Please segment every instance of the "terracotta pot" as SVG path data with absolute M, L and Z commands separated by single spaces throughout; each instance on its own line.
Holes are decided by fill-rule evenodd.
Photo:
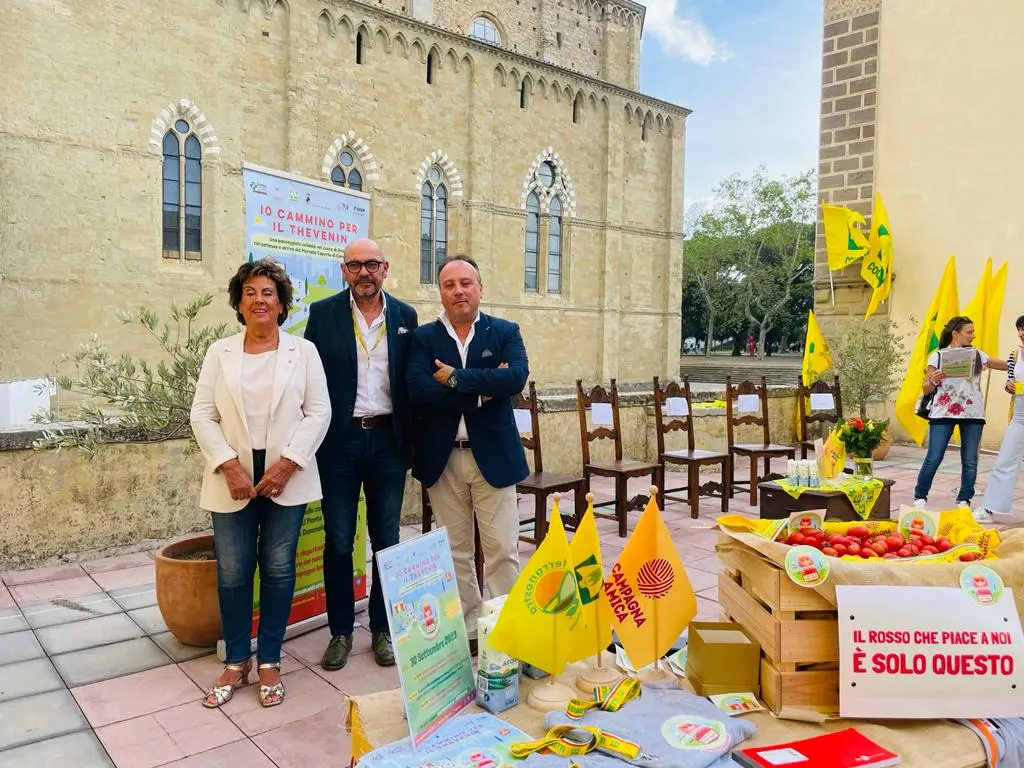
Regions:
M 875 449 L 872 454 L 873 460 L 878 461 L 884 460 L 889 454 L 892 444 L 891 434 L 887 428 L 882 437 L 882 441 Z
M 180 559 L 190 554 L 213 549 L 213 535 L 206 534 L 188 538 L 167 545 L 156 554 L 156 597 L 163 620 L 174 637 L 184 644 L 196 646 L 214 646 L 221 637 L 221 625 L 217 587 L 216 559 Z

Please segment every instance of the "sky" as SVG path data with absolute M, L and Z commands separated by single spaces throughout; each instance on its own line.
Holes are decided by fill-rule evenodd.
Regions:
M 817 167 L 823 0 L 638 0 L 647 6 L 641 54 L 641 92 L 693 110 L 686 122 L 685 203 L 708 201 L 718 183 L 733 173 L 748 175 L 759 165 L 765 165 L 770 175 L 790 175 Z

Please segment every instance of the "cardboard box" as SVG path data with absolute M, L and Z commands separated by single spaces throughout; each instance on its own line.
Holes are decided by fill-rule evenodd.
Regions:
M 759 693 L 761 647 L 740 624 L 732 622 L 690 622 L 688 634 L 688 650 L 686 666 L 686 675 L 698 695 L 710 695 L 722 693 L 747 692 Z

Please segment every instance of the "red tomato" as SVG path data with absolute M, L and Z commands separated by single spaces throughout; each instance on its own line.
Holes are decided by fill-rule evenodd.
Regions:
M 856 542 L 851 542 L 847 547 L 847 553 L 851 555 L 859 555 L 861 550 L 861 545 Z
M 885 540 L 888 552 L 896 552 L 900 549 L 905 546 L 906 543 L 902 536 L 898 535 L 890 535 Z
M 864 559 L 877 558 L 878 554 L 870 546 L 866 546 L 861 549 L 860 553 L 860 557 Z
M 802 533 L 798 532 L 794 532 L 789 535 L 787 539 L 787 543 L 791 545 L 799 545 L 805 543 L 805 537 Z
M 847 535 L 855 537 L 864 538 L 871 536 L 870 530 L 863 526 L 851 526 L 847 531 Z
M 912 550 L 908 547 L 903 547 L 896 553 L 898 557 L 902 558 L 906 558 L 912 556 Z
M 927 553 L 928 554 L 937 554 L 938 551 L 936 547 L 932 545 L 926 545 L 921 548 L 921 553 L 923 554 Z
M 888 552 L 881 557 L 884 559 L 898 559 L 898 556 L 894 553 Z
M 926 535 L 920 535 L 919 539 L 921 546 L 934 545 L 935 541 L 933 537 Z
M 848 545 L 840 543 L 836 543 L 831 547 L 836 553 L 840 557 L 848 554 Z
M 871 545 L 871 549 L 880 556 L 886 554 L 889 550 L 885 542 L 881 541 L 878 541 Z
M 822 550 L 823 554 L 827 556 L 833 557 L 837 557 L 839 553 L 834 548 L 826 546 Z
M 835 545 L 840 545 L 847 546 L 850 542 L 849 537 L 841 535 L 835 534 L 829 537 L 830 544 Z
M 936 541 L 935 546 L 939 552 L 944 552 L 950 549 L 952 546 L 951 542 L 945 538 L 941 538 Z
M 965 552 L 959 556 L 959 560 L 966 562 L 974 561 L 978 559 L 978 555 L 973 552 Z

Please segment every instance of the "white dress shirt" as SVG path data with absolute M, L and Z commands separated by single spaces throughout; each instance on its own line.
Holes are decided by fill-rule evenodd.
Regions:
M 454 328 L 443 311 L 439 314 L 439 318 L 450 336 L 456 343 L 460 356 L 463 368 L 466 368 L 468 349 L 475 335 L 475 326 L 480 318 L 479 310 L 464 343 L 460 339 Z M 458 430 L 456 436 L 456 441 L 464 441 L 469 439 L 464 416 L 460 418 Z M 481 398 L 478 398 L 478 408 L 481 403 Z
M 258 354 L 243 353 L 241 383 L 243 407 L 253 450 L 265 450 L 278 351 L 273 350 Z
M 386 326 L 386 298 L 381 293 L 382 307 L 380 314 L 368 326 L 362 313 L 357 306 L 350 291 L 350 303 L 356 328 L 357 380 L 356 395 L 353 415 L 357 417 L 385 415 L 393 412 L 389 372 L 389 353 Z

